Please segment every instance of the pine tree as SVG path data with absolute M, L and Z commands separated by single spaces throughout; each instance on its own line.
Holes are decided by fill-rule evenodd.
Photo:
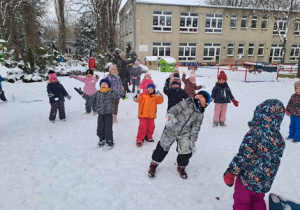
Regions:
M 136 51 L 132 50 L 131 44 L 129 42 L 126 47 L 126 54 L 127 62 L 128 64 L 132 63 L 136 63 L 134 62 L 136 61 L 138 57 L 136 53 Z

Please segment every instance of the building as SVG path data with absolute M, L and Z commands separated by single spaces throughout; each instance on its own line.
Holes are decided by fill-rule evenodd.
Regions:
M 144 1 L 128 0 L 120 12 L 120 48 L 124 51 L 127 43 L 131 43 L 141 60 L 146 56 L 169 56 L 173 57 L 180 62 L 214 62 L 219 64 L 226 60 L 240 60 L 257 62 L 276 63 L 280 63 L 284 49 L 283 45 L 279 38 L 278 33 L 284 34 L 287 24 L 287 19 L 283 17 L 281 12 L 268 12 L 258 9 L 210 6 L 198 6 L 157 3 L 149 3 L 152 1 Z M 288 26 L 289 33 L 286 40 L 285 63 L 297 63 L 299 58 L 300 44 L 300 12 L 291 14 L 292 18 L 299 17 Z

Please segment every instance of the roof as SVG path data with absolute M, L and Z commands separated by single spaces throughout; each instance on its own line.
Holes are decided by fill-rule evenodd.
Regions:
M 156 56 L 145 56 L 144 61 L 153 61 L 151 62 L 155 61 L 158 61 L 158 57 Z
M 0 43 L 5 43 L 7 42 L 3 39 L 0 39 Z
M 166 61 L 169 65 L 170 64 L 176 63 L 176 59 L 172 57 L 162 57 L 160 60 L 160 61 L 162 60 Z

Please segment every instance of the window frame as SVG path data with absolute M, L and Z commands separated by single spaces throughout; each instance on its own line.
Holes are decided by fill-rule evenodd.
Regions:
M 216 57 L 218 57 L 219 59 L 221 52 L 221 43 L 204 43 L 204 44 L 203 61 L 206 62 L 212 61 L 216 61 L 217 60 Z M 210 55 L 211 51 L 212 53 L 211 49 L 213 49 L 214 55 Z M 208 49 L 207 51 L 205 50 Z M 207 56 L 206 54 L 207 52 Z
M 187 61 L 189 62 L 196 61 L 197 47 L 197 43 L 193 43 L 188 42 L 184 43 L 179 43 L 178 62 L 183 62 Z M 180 55 L 180 54 L 182 48 L 183 55 Z M 195 54 L 193 56 L 192 53 L 194 49 Z M 188 54 L 190 55 L 186 55 L 186 52 L 190 53 Z M 187 58 L 185 59 L 182 58 Z M 192 59 L 189 59 L 190 58 Z
M 251 24 L 250 28 L 254 30 L 255 29 L 257 29 L 258 21 L 258 17 L 256 16 L 252 16 L 251 23 Z M 255 23 L 255 27 L 253 27 L 253 23 Z
M 245 44 L 246 43 L 239 43 L 238 48 L 238 56 L 244 56 Z M 242 54 L 240 53 L 239 52 L 241 48 L 242 50 Z
M 267 29 L 268 21 L 268 16 L 264 16 L 263 18 L 262 16 L 261 29 Z M 265 24 L 265 28 L 263 28 L 264 22 Z
M 287 26 L 287 18 L 277 17 L 275 17 L 275 19 L 273 29 L 273 35 L 278 35 L 278 26 L 279 28 L 279 32 L 280 34 L 284 34 L 285 32 L 285 30 Z
M 152 28 L 153 32 L 172 32 L 172 11 L 162 10 L 153 10 L 152 19 Z M 157 22 L 155 25 L 155 16 L 157 18 Z M 168 20 L 170 18 L 170 23 L 168 26 Z M 163 20 L 163 24 L 162 26 L 162 22 Z
M 223 23 L 223 14 L 208 13 L 206 14 L 205 25 L 205 33 L 217 34 L 221 34 L 222 33 Z M 219 21 L 221 21 L 221 26 L 219 26 Z M 215 25 L 215 27 L 213 27 L 213 25 L 214 23 Z M 209 26 L 208 23 L 208 19 L 209 21 Z M 211 30 L 213 31 L 208 31 Z M 215 23 L 214 22 L 215 19 Z
M 294 36 L 300 36 L 300 22 L 299 21 L 295 21 L 297 22 L 294 22 L 295 25 L 294 30 Z
M 195 12 L 181 12 L 180 15 L 180 33 L 198 33 L 199 18 L 199 14 Z M 189 26 L 187 25 L 189 17 L 191 20 L 191 25 Z M 182 19 L 184 19 L 184 26 L 182 26 Z M 196 20 L 196 26 L 194 26 L 195 22 Z M 187 15 L 184 15 L 185 14 Z
M 238 22 L 237 15 L 236 14 L 232 14 L 231 16 L 230 23 L 230 28 L 233 29 L 237 28 L 237 20 Z M 234 19 L 235 25 L 236 26 L 232 26 L 232 22 Z
M 254 56 L 255 52 L 255 44 L 253 43 L 249 43 L 248 46 L 248 56 L 250 57 Z M 250 54 L 250 50 L 252 50 L 252 54 Z
M 298 63 L 299 58 L 300 48 L 300 44 L 292 44 L 291 49 L 290 55 L 290 61 L 297 61 Z M 295 58 L 293 59 L 291 59 L 291 58 Z
M 171 52 L 171 42 L 153 42 L 152 45 L 152 56 L 158 56 L 159 57 L 166 56 L 170 56 Z M 154 53 L 154 49 L 157 48 L 156 52 L 158 53 L 155 55 Z M 164 52 L 162 56 L 160 53 L 161 51 L 159 50 L 163 49 L 163 53 Z M 167 51 L 167 48 L 169 48 L 169 51 Z M 168 54 L 165 52 L 169 52 Z
M 235 56 L 234 55 L 234 43 L 228 43 L 227 48 L 227 57 Z M 232 49 L 232 54 L 229 54 L 229 49 Z M 231 45 L 233 46 L 230 46 Z
M 241 19 L 241 29 L 247 29 L 248 27 L 248 15 L 243 15 Z M 245 27 L 243 27 L 243 23 L 245 23 Z
M 265 44 L 260 44 L 258 45 L 258 49 L 257 56 L 259 57 L 264 56 L 264 52 Z M 262 54 L 260 54 L 260 50 L 262 50 Z

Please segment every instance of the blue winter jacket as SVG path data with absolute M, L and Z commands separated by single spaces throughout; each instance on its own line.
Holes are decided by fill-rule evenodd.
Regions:
M 241 181 L 246 188 L 254 192 L 261 193 L 265 193 L 269 191 L 271 187 L 280 164 L 280 160 L 283 154 L 285 143 L 279 129 L 285 113 L 285 107 L 281 101 L 274 99 L 269 99 L 258 105 L 255 109 L 253 119 L 248 124 L 250 129 L 246 134 L 240 146 L 238 154 L 233 159 L 229 166 L 229 172 L 236 175 Z
M 49 82 L 47 86 L 47 90 L 48 94 L 52 93 L 55 95 L 51 97 L 49 97 L 49 101 L 50 103 L 63 102 L 65 101 L 64 96 L 65 98 L 68 94 L 66 90 L 65 89 L 62 84 L 58 83 L 51 83 Z
M 2 88 L 2 83 L 3 79 L 1 75 L 0 77 L 0 88 Z
M 229 87 L 227 83 L 226 82 L 223 84 L 216 83 L 216 84 L 212 91 L 211 98 L 214 99 L 214 103 L 230 103 L 233 98 L 234 100 L 234 96 L 233 96 Z

